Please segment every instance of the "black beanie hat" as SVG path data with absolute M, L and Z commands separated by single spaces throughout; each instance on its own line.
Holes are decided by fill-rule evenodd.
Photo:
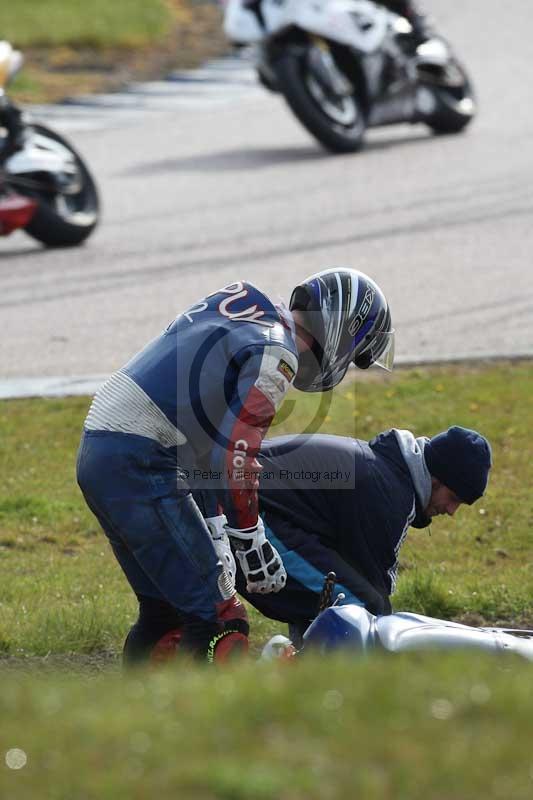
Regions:
M 480 434 L 475 431 L 458 426 L 454 426 L 430 439 L 426 444 L 424 450 L 424 458 L 430 474 L 454 492 L 461 501 L 471 505 L 482 496 L 487 486 L 489 471 L 492 465 L 492 455 L 489 442 Z

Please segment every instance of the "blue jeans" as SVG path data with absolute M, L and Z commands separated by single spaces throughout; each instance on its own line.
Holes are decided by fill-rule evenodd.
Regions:
M 176 610 L 210 621 L 216 621 L 216 604 L 222 601 L 217 582 L 221 569 L 210 535 L 187 482 L 182 478 L 176 462 L 176 449 L 164 449 L 154 441 L 140 436 L 102 431 L 84 431 L 78 455 L 77 472 L 78 482 L 88 505 L 99 521 L 111 544 L 115 556 L 135 593 L 169 602 Z

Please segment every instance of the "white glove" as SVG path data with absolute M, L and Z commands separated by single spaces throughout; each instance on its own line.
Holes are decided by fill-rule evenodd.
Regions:
M 224 514 L 214 517 L 204 519 L 211 535 L 211 536 L 216 553 L 222 564 L 224 573 L 227 579 L 223 581 L 223 586 L 219 586 L 226 600 L 226 595 L 232 596 L 235 592 L 236 565 L 226 530 L 227 520 Z
M 236 556 L 247 581 L 246 590 L 251 593 L 267 593 L 280 591 L 286 585 L 287 575 L 279 554 L 266 538 L 262 520 L 259 518 L 257 526 L 249 529 L 236 529 L 225 526 Z

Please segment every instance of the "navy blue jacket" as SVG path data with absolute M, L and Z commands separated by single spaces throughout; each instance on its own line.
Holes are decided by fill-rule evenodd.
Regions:
M 288 588 L 275 595 L 245 597 L 268 616 L 287 621 L 312 618 L 316 612 L 316 599 L 302 593 L 291 592 L 291 564 L 304 560 L 316 573 L 316 581 L 308 580 L 312 570 L 305 571 L 307 588 L 318 593 L 323 574 L 331 569 L 340 574 L 341 589 L 351 594 L 374 613 L 389 611 L 388 598 L 395 586 L 399 551 L 410 525 L 421 527 L 427 524 L 410 470 L 393 431 L 387 431 L 369 442 L 355 439 L 328 435 L 288 436 L 264 441 L 259 457 L 262 466 L 259 501 L 272 541 L 279 547 L 289 574 Z M 304 580 L 293 570 L 293 577 Z

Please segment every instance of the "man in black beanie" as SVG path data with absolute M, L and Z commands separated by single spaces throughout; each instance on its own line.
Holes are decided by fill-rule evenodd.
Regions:
M 487 486 L 492 457 L 489 441 L 475 431 L 455 426 L 431 438 L 415 437 L 410 431 L 393 429 L 382 433 L 369 442 L 351 438 L 322 435 L 281 437 L 264 442 L 259 458 L 264 472 L 259 500 L 267 536 L 275 545 L 283 560 L 288 575 L 286 587 L 276 595 L 247 595 L 241 574 L 236 575 L 239 593 L 266 616 L 289 623 L 291 638 L 296 644 L 317 610 L 317 601 L 324 575 L 333 570 L 337 576 L 335 595 L 344 593 L 344 603 L 357 603 L 376 615 L 391 613 L 390 596 L 395 589 L 400 550 L 410 527 L 424 528 L 439 514 L 453 516 L 461 504 L 472 504 L 482 496 Z M 329 476 L 342 475 L 332 484 Z
M 325 574 L 333 570 L 338 578 L 334 594 L 344 593 L 344 603 L 356 603 L 376 615 L 391 614 L 390 596 L 395 590 L 399 553 L 410 527 L 422 528 L 429 525 L 432 517 L 444 514 L 452 516 L 462 503 L 471 504 L 481 497 L 486 488 L 492 460 L 489 442 L 477 432 L 456 426 L 431 438 L 414 436 L 410 431 L 394 429 L 381 433 L 369 442 L 352 438 L 319 434 L 307 436 L 284 436 L 265 441 L 258 456 L 262 470 L 259 493 L 259 507 L 267 538 L 280 554 L 287 573 L 287 583 L 280 592 L 268 594 L 248 593 L 243 572 L 237 567 L 237 589 L 243 597 L 267 617 L 289 624 L 291 640 L 298 645 L 304 631 L 317 613 L 318 599 Z M 163 616 L 157 628 L 160 634 L 177 624 Z M 155 623 L 149 619 L 144 626 L 148 629 Z
M 431 438 L 424 446 L 424 459 L 432 479 L 432 494 L 426 513 L 430 517 L 443 513 L 453 514 L 461 503 L 472 504 L 482 496 L 487 486 L 489 470 L 492 464 L 491 450 L 488 441 L 478 433 L 470 429 L 455 426 Z

